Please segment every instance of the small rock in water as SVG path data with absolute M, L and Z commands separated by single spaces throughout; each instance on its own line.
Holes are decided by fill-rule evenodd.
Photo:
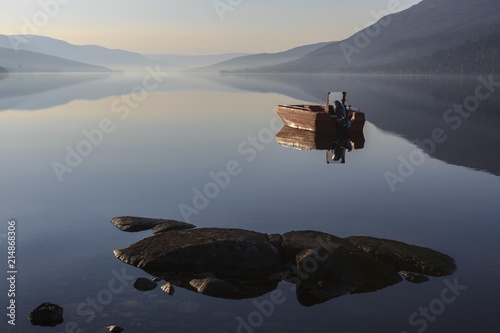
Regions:
M 137 278 L 134 284 L 134 288 L 140 291 L 149 291 L 154 289 L 157 287 L 157 283 L 151 280 L 144 278 Z
M 63 308 L 55 304 L 48 302 L 44 302 L 46 303 L 41 304 L 28 315 L 28 319 L 30 320 L 32 324 L 38 326 L 53 327 L 63 323 Z
M 154 282 L 159 282 L 163 280 L 161 279 L 163 278 L 154 276 L 150 279 Z
M 110 332 L 115 333 L 119 333 L 125 330 L 125 329 L 119 326 L 113 325 L 112 326 L 108 326 L 107 328 L 109 331 Z
M 161 286 L 161 290 L 170 295 L 173 295 L 175 291 L 174 286 L 169 283 L 164 284 L 166 285 Z
M 136 232 L 153 229 L 157 225 L 169 222 L 179 222 L 175 221 L 166 219 L 150 218 L 125 216 L 123 217 L 115 217 L 111 219 L 111 223 L 119 229 L 123 231 L 130 232 Z

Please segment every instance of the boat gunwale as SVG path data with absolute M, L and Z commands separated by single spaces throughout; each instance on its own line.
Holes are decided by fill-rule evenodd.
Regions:
M 285 105 L 281 104 L 276 107 L 278 108 L 284 108 L 296 110 L 311 112 L 316 113 L 320 113 L 322 112 L 327 113 L 324 109 L 324 106 L 322 105 L 317 105 L 313 104 L 309 105 L 304 104 L 302 105 Z M 323 108 L 322 110 L 316 109 L 318 110 L 314 110 L 310 108 L 307 108 L 307 106 L 312 106 L 320 108 L 320 107 Z

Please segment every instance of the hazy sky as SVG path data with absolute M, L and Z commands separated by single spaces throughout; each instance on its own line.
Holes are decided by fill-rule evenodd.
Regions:
M 97 44 L 112 48 L 120 48 L 143 53 L 207 54 L 233 52 L 275 52 L 310 43 L 340 40 L 375 21 L 376 13 L 393 8 L 404 9 L 422 0 L 233 0 L 2 0 L 2 9 L 0 13 L 0 34 L 12 34 L 31 33 L 65 40 L 74 44 Z

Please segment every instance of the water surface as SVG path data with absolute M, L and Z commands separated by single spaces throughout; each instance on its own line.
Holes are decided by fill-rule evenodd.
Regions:
M 244 332 L 241 320 L 258 324 L 249 329 L 256 332 L 415 332 L 425 326 L 421 315 L 408 319 L 440 297 L 448 283 L 458 282 L 468 288 L 432 320 L 425 319 L 426 332 L 450 332 L 491 331 L 496 322 L 491 310 L 496 308 L 496 282 L 500 276 L 498 234 L 500 184 L 498 91 L 482 102 L 455 130 L 444 118 L 445 112 L 474 95 L 480 81 L 475 77 L 279 76 L 240 77 L 164 75 L 159 86 L 134 100 L 132 94 L 143 83 L 143 76 L 131 75 L 11 75 L 0 80 L 0 138 L 3 233 L 8 219 L 16 219 L 18 228 L 18 318 L 16 327 L 8 327 L 9 332 L 41 332 L 45 329 L 33 327 L 24 317 L 42 302 L 51 301 L 65 308 L 65 323 L 52 331 L 72 331 L 68 323 L 90 333 L 116 323 L 131 332 Z M 140 294 L 129 279 L 148 275 L 115 259 L 113 252 L 149 235 L 149 231 L 136 234 L 122 233 L 108 222 L 112 217 L 125 215 L 187 219 L 200 227 L 235 227 L 270 233 L 312 229 L 341 236 L 362 235 L 393 239 L 438 250 L 456 258 L 458 269 L 454 275 L 418 285 L 405 282 L 373 293 L 344 296 L 314 307 L 303 307 L 297 303 L 291 284 L 279 284 L 285 301 L 260 321 L 255 322 L 256 300 L 233 301 L 211 298 L 180 289 L 171 297 L 158 290 Z M 291 149 L 279 145 L 269 132 L 277 133 L 282 125 L 274 110 L 276 104 L 323 103 L 325 91 L 347 90 L 349 103 L 366 111 L 365 148 L 347 153 L 345 164 L 326 164 L 324 151 Z M 224 170 L 230 161 L 237 161 L 242 171 L 204 207 L 188 217 L 179 208 L 182 204 L 192 206 L 195 193 L 212 180 L 209 173 Z M 443 129 L 447 139 L 392 188 L 386 178 L 388 173 L 399 175 L 400 162 L 423 152 L 415 142 L 430 139 L 435 128 Z M 81 148 L 88 154 L 62 174 L 54 171 L 54 165 L 67 165 L 67 152 Z M 104 122 L 108 130 L 89 147 L 83 143 Z M 109 283 L 114 279 L 124 287 L 109 299 Z M 256 302 L 270 300 L 266 294 Z M 95 307 L 90 306 L 92 299 L 98 300 Z

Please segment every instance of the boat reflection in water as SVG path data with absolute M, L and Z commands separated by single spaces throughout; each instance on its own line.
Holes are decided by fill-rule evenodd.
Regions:
M 342 100 L 336 100 L 330 105 L 330 95 L 333 93 L 328 91 L 325 105 L 279 105 L 275 108 L 277 113 L 285 125 L 276 136 L 277 142 L 283 146 L 303 150 L 324 150 L 327 164 L 334 163 L 345 163 L 345 157 L 346 151 L 351 151 L 354 149 L 363 149 L 365 140 L 363 133 L 363 129 L 365 121 L 365 114 L 358 109 L 352 107 L 347 105 L 347 92 L 342 92 Z
M 364 135 L 362 130 L 354 130 L 346 128 L 338 128 L 333 131 L 311 131 L 284 126 L 276 135 L 276 141 L 281 145 L 288 148 L 292 148 L 300 150 L 325 150 L 326 163 L 345 163 L 345 157 L 346 151 L 358 150 L 364 148 L 365 140 Z

